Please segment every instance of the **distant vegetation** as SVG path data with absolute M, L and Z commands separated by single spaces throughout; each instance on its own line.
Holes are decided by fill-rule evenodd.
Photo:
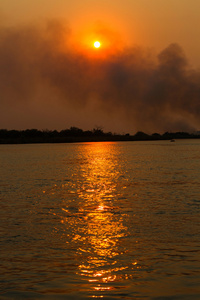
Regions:
M 43 130 L 41 131 L 36 129 L 18 130 L 14 130 L 0 129 L 0 144 L 15 144 L 38 143 L 63 143 L 80 142 L 103 141 L 135 141 L 158 140 L 166 140 L 185 139 L 189 139 L 200 138 L 200 132 L 192 134 L 185 132 L 177 132 L 173 133 L 169 132 L 165 132 L 164 134 L 154 133 L 150 135 L 143 132 L 139 130 L 135 135 L 125 134 L 117 134 L 109 132 L 105 132 L 100 128 L 95 128 L 92 130 L 83 131 L 82 129 L 75 127 L 70 127 L 72 128 L 59 131 L 55 130 Z

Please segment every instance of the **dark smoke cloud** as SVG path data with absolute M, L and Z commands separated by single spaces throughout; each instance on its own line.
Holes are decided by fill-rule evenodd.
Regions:
M 19 129 L 32 127 L 39 128 L 45 124 L 45 128 L 51 128 L 62 129 L 68 126 L 75 125 L 84 128 L 95 122 L 102 125 L 106 130 L 126 131 L 133 132 L 140 130 L 148 132 L 179 131 L 199 130 L 200 126 L 200 71 L 189 69 L 189 65 L 183 51 L 179 45 L 171 44 L 156 57 L 147 50 L 138 47 L 120 50 L 110 54 L 105 58 L 90 57 L 74 49 L 70 42 L 70 30 L 57 21 L 50 21 L 46 26 L 14 28 L 0 28 L 0 128 L 6 127 Z

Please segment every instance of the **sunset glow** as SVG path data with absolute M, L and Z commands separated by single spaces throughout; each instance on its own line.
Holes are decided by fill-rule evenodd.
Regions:
M 94 44 L 95 49 L 96 48 L 100 48 L 101 45 L 99 41 L 95 41 Z
M 199 277 L 199 228 L 200 170 L 199 166 L 200 140 L 200 39 L 200 0 L 149 1 L 89 0 L 53 0 L 0 0 L 0 163 L 3 167 L 0 179 L 1 229 L 2 272 L 3 284 L 1 290 L 2 298 L 27 299 L 43 297 L 84 300 L 111 299 L 181 299 L 200 300 Z
M 59 0 L 50 4 L 47 0 L 43 0 L 40 8 L 32 1 L 19 0 L 14 8 L 15 1 L 2 1 L 1 8 L 3 19 L 1 23 L 0 60 L 3 64 L 0 69 L 0 123 L 1 128 L 17 129 L 28 128 L 48 128 L 61 130 L 67 126 L 69 129 L 74 122 L 78 127 L 90 130 L 96 124 L 103 127 L 106 132 L 133 133 L 139 130 L 144 132 L 191 131 L 199 131 L 200 126 L 199 109 L 199 69 L 200 63 L 198 33 L 200 33 L 199 18 L 200 1 L 193 0 L 181 2 L 180 7 L 174 3 L 173 9 L 167 2 L 163 4 L 158 1 L 130 1 L 125 5 L 119 1 L 88 1 L 84 2 L 77 0 L 69 5 L 68 1 Z M 188 15 L 193 22 L 185 23 L 185 16 Z M 182 74 L 178 78 L 174 78 L 178 74 Z M 52 103 L 47 108 L 47 103 Z M 192 94 L 188 95 L 192 88 Z

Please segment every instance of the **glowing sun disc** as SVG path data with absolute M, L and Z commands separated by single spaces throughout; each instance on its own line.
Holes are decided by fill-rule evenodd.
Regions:
M 97 48 L 99 48 L 101 45 L 99 41 L 95 41 L 94 43 L 94 47 Z

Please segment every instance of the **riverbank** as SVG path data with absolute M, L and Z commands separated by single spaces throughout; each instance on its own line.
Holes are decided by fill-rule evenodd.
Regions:
M 193 133 L 193 134 L 185 132 L 166 132 L 162 134 L 157 133 L 149 134 L 139 131 L 133 135 L 128 134 L 130 133 L 123 134 L 119 134 L 108 132 L 103 132 L 103 129 L 96 128 L 90 131 L 85 131 L 76 127 L 72 127 L 69 129 L 59 131 L 55 130 L 43 130 L 41 131 L 36 129 L 18 130 L 12 130 L 0 129 L 0 144 L 18 144 L 41 143 L 64 143 L 87 142 L 115 141 L 139 141 L 166 140 L 189 139 L 196 139 L 200 138 L 200 133 Z

